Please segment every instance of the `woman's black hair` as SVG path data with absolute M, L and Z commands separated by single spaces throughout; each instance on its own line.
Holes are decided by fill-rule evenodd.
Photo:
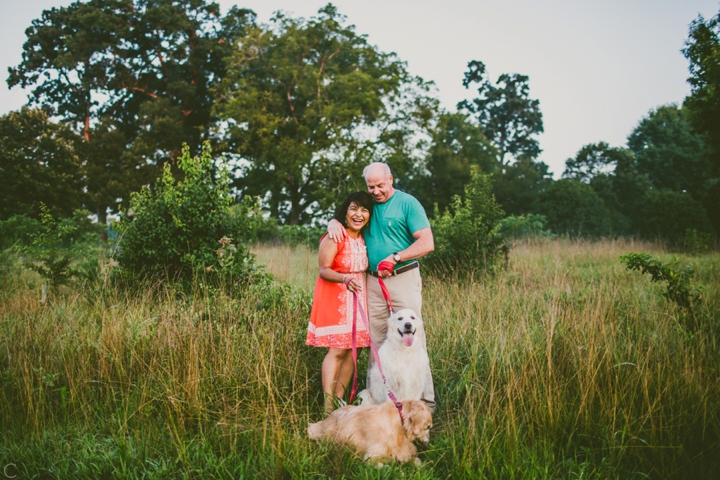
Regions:
M 347 212 L 350 206 L 353 202 L 357 205 L 366 208 L 372 217 L 374 205 L 373 197 L 367 191 L 358 191 L 348 195 L 346 198 L 335 211 L 334 218 L 342 224 L 346 228 L 348 227 L 346 219 Z M 361 229 L 362 233 L 369 224 L 369 222 Z

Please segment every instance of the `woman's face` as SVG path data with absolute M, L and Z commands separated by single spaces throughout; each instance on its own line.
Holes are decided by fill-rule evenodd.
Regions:
M 366 225 L 369 220 L 370 216 L 369 210 L 362 206 L 357 205 L 355 202 L 351 202 L 346 214 L 346 222 L 348 226 L 348 229 L 354 232 L 358 232 Z

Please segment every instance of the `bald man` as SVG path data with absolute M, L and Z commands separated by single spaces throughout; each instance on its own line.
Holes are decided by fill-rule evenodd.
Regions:
M 387 163 L 376 162 L 367 166 L 363 173 L 368 189 L 374 200 L 375 204 L 369 227 L 364 235 L 368 253 L 370 269 L 366 275 L 368 309 L 371 336 L 378 348 L 384 343 L 387 333 L 388 306 L 382 294 L 377 276 L 382 277 L 389 292 L 395 311 L 408 307 L 422 316 L 422 284 L 418 259 L 434 250 L 434 241 L 429 222 L 422 205 L 412 196 L 393 187 L 393 177 Z M 432 377 L 429 371 L 422 399 L 434 412 L 435 400 Z M 332 219 L 328 226 L 328 235 L 338 243 L 346 233 L 341 223 Z M 377 266 L 382 260 L 394 264 L 393 272 L 377 271 Z M 371 355 L 370 361 L 375 362 Z

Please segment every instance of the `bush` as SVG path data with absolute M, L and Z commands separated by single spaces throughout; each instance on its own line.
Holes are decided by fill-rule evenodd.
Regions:
M 214 176 L 209 144 L 205 144 L 199 157 L 191 157 L 188 146 L 184 146 L 178 165 L 184 176 L 183 180 L 175 181 L 169 164 L 165 164 L 162 176 L 153 188 L 145 187 L 131 196 L 130 207 L 122 216 L 116 227 L 120 234 L 119 246 L 115 254 L 122 271 L 137 280 L 162 274 L 181 282 L 189 280 L 199 273 L 208 277 L 227 279 L 245 284 L 257 274 L 252 254 L 235 240 L 245 235 L 247 215 L 241 214 L 233 216 L 231 211 L 230 178 L 229 171 L 223 164 L 219 165 Z
M 86 210 L 75 210 L 71 218 L 55 220 L 46 204 L 40 203 L 39 207 L 41 212 L 39 221 L 24 215 L 16 215 L 5 221 L 0 221 L 0 243 L 3 249 L 14 247 L 28 260 L 26 266 L 41 275 L 46 286 L 53 287 L 66 284 L 75 279 L 88 280 L 93 279 L 99 271 L 99 256 L 102 249 L 101 235 L 105 227 L 90 220 L 90 212 Z
M 501 220 L 505 214 L 491 193 L 492 185 L 489 175 L 482 175 L 476 167 L 472 167 L 470 183 L 465 187 L 465 201 L 456 195 L 452 200 L 451 205 L 441 216 L 437 210 L 431 223 L 435 240 L 435 250 L 427 257 L 423 264 L 432 273 L 442 276 L 452 274 L 463 276 L 493 270 L 504 248 L 503 239 L 499 232 Z
M 528 213 L 530 214 L 517 216 L 512 215 L 505 218 L 501 221 L 500 228 L 500 232 L 503 237 L 508 239 L 529 238 L 551 238 L 555 236 L 551 231 L 546 229 L 547 223 L 547 218 L 543 215 Z
M 691 321 L 694 321 L 701 298 L 701 291 L 693 286 L 692 281 L 695 272 L 691 265 L 680 267 L 678 260 L 672 263 L 666 264 L 645 253 L 637 254 L 632 253 L 620 257 L 628 270 L 639 270 L 642 274 L 649 273 L 652 282 L 666 282 L 666 290 L 662 295 L 668 300 L 673 302 L 686 311 Z M 690 324 L 691 329 L 694 329 L 694 325 Z

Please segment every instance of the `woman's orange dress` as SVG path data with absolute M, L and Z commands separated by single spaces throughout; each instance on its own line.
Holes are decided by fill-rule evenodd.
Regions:
M 330 282 L 318 277 L 315 287 L 311 314 L 305 343 L 312 346 L 345 349 L 351 349 L 353 313 L 353 294 L 344 283 Z M 361 234 L 356 239 L 346 234 L 343 241 L 338 244 L 338 252 L 331 266 L 332 270 L 344 274 L 350 275 L 362 283 L 363 287 L 362 291 L 358 293 L 358 299 L 362 304 L 364 311 L 367 312 L 365 276 L 364 272 L 368 267 L 368 260 L 366 247 Z M 370 343 L 369 335 L 358 310 L 358 315 L 356 327 L 356 347 L 367 347 Z

